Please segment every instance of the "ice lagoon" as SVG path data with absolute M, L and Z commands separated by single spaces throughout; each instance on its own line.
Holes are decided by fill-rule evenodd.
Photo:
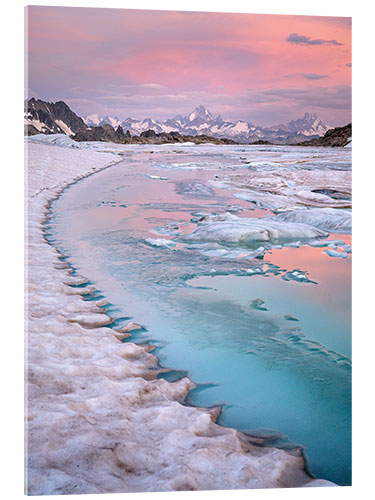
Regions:
M 269 444 L 288 448 L 298 445 L 303 448 L 307 466 L 313 475 L 343 485 L 351 484 L 351 275 L 350 198 L 351 151 L 346 149 L 240 146 L 97 146 L 108 150 L 113 147 L 123 155 L 123 161 L 115 166 L 73 184 L 54 202 L 48 228 L 48 240 L 65 254 L 78 273 L 89 278 L 110 304 L 106 309 L 118 327 L 132 319 L 145 327 L 132 333 L 131 342 L 152 344 L 162 365 L 172 370 L 162 376 L 170 380 L 186 374 L 199 386 L 188 395 L 188 403 L 200 406 L 223 406 L 218 423 L 267 438 Z

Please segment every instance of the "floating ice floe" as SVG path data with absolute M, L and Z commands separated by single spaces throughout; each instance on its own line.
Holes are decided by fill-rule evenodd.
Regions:
M 296 222 L 285 222 L 274 217 L 262 218 L 239 218 L 232 214 L 225 214 L 224 220 L 220 220 L 220 216 L 214 217 L 207 223 L 201 224 L 189 235 L 183 236 L 186 241 L 204 241 L 234 243 L 246 245 L 250 245 L 262 242 L 280 242 L 297 241 L 303 239 L 314 239 L 326 236 L 328 234 L 317 228 L 310 225 Z
M 152 233 L 153 232 L 157 234 L 172 236 L 179 235 L 180 233 L 179 226 L 176 222 L 172 221 L 167 223 L 162 226 L 159 226 L 152 229 Z
M 284 316 L 284 320 L 285 319 L 289 321 L 299 321 L 299 319 L 290 314 L 285 314 Z
M 264 311 L 268 311 L 268 309 L 262 305 L 265 303 L 264 299 L 260 298 L 255 298 L 257 299 L 252 300 L 250 304 L 252 308 L 257 310 Z
M 198 219 L 198 223 L 200 224 L 204 224 L 216 222 L 227 221 L 231 221 L 240 220 L 238 219 L 240 218 L 235 215 L 228 212 L 221 214 L 206 214 L 202 215 L 202 217 Z
M 291 241 L 293 242 L 288 242 L 284 244 L 285 247 L 289 247 L 298 248 L 301 246 L 301 241 Z
M 345 258 L 345 260 L 348 256 L 348 253 L 343 251 L 338 251 L 331 248 L 329 248 L 325 250 L 325 253 L 331 257 L 338 257 Z
M 345 244 L 343 240 L 330 240 L 326 239 L 324 240 L 313 240 L 308 242 L 309 245 L 313 247 L 316 247 L 320 248 L 328 246 L 332 244 L 337 245 Z
M 226 259 L 252 259 L 264 256 L 265 248 L 262 246 L 254 250 L 250 250 L 242 248 L 236 248 L 230 247 L 216 243 L 208 243 L 198 243 L 186 246 L 186 249 L 190 250 L 194 250 L 204 255 L 211 257 L 218 257 Z
M 238 204 L 233 204 L 235 205 L 230 205 L 226 207 L 225 208 L 226 211 L 232 213 L 236 213 L 240 211 L 244 210 L 244 208 L 243 206 Z
M 155 175 L 145 174 L 147 178 L 151 179 L 160 180 L 168 180 L 168 177 L 159 176 Z
M 315 283 L 315 282 L 309 279 L 307 273 L 297 269 L 294 269 L 296 270 L 286 272 L 283 276 L 282 274 L 282 279 L 286 281 L 293 281 L 309 283 Z
M 144 241 L 148 244 L 152 246 L 164 248 L 171 248 L 175 247 L 175 243 L 173 241 L 161 238 L 157 239 L 148 238 Z
M 286 222 L 301 223 L 305 223 L 328 232 L 343 233 L 351 233 L 352 227 L 352 213 L 348 210 L 329 208 L 311 208 L 307 209 L 294 210 L 280 214 L 274 217 L 278 220 Z
M 184 180 L 176 182 L 176 192 L 181 195 L 191 197 L 200 198 L 204 198 L 212 196 L 214 194 L 214 190 L 210 187 L 198 180 Z

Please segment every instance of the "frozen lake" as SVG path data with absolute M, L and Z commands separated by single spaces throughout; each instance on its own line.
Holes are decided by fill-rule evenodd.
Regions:
M 346 149 L 248 146 L 192 146 L 173 144 L 164 146 L 128 146 L 102 145 L 103 149 L 114 148 L 123 154 L 123 162 L 70 186 L 53 205 L 49 238 L 68 258 L 78 273 L 90 279 L 110 303 L 108 313 L 119 325 L 131 318 L 146 327 L 132 335 L 129 341 L 153 344 L 162 365 L 172 370 L 164 376 L 171 379 L 187 372 L 198 387 L 190 393 L 189 403 L 202 406 L 223 405 L 219 423 L 267 438 L 267 443 L 285 447 L 302 445 L 311 474 L 344 485 L 351 484 L 351 230 L 350 189 L 351 151 Z

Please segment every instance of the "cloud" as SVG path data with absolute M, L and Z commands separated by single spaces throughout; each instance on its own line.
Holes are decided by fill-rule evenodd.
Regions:
M 312 87 L 280 89 L 269 89 L 258 93 L 258 98 L 268 99 L 270 103 L 273 100 L 299 103 L 305 106 L 311 106 L 328 109 L 351 110 L 351 87 L 346 85 L 337 85 L 330 87 Z
M 302 77 L 309 80 L 317 80 L 321 79 L 328 78 L 328 75 L 324 75 L 312 73 L 306 74 L 304 73 L 300 75 Z
M 298 74 L 294 73 L 295 74 L 288 74 L 284 75 L 284 78 L 294 78 L 298 77 L 303 78 L 310 80 L 318 80 L 326 78 L 330 78 L 329 77 L 328 75 L 311 73 L 302 73 Z
M 293 44 L 305 45 L 342 45 L 344 44 L 334 40 L 312 39 L 309 37 L 303 35 L 299 35 L 296 33 L 291 33 L 286 40 L 286 41 Z
M 165 90 L 168 88 L 164 86 L 156 83 L 144 83 L 139 85 L 142 88 L 150 89 L 161 90 Z

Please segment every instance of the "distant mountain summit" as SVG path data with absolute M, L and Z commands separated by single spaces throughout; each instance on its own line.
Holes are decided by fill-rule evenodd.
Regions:
M 121 123 L 121 122 L 117 117 L 113 117 L 109 116 L 101 117 L 97 114 L 92 114 L 85 117 L 83 117 L 83 120 L 88 127 L 99 126 L 101 126 L 107 124 L 111 125 L 113 128 L 117 128 Z
M 220 139 L 230 139 L 234 141 L 247 144 L 256 143 L 293 144 L 322 137 L 331 127 L 327 126 L 315 113 L 305 113 L 302 117 L 284 124 L 276 125 L 272 127 L 261 127 L 243 120 L 232 121 L 224 120 L 220 114 L 216 116 L 202 105 L 198 106 L 190 113 L 184 116 L 180 115 L 161 121 L 150 118 L 139 120 L 129 117 L 121 122 L 117 117 L 106 116 L 102 117 L 97 114 L 91 114 L 83 118 L 78 117 L 63 101 L 50 103 L 32 98 L 25 102 L 25 122 L 26 134 L 31 135 L 39 133 L 64 133 L 70 136 L 74 136 L 78 133 L 97 127 L 109 126 L 116 130 L 120 125 L 124 132 L 133 135 L 139 135 L 150 130 L 158 134 L 166 134 L 177 133 L 183 136 L 208 136 Z
M 318 117 L 316 113 L 312 113 L 306 112 L 303 117 L 296 120 L 291 121 L 286 124 L 281 124 L 275 127 L 272 127 L 272 129 L 277 130 L 282 130 L 294 134 L 302 134 L 306 136 L 322 136 L 331 128 L 323 123 Z
M 55 103 L 51 103 L 33 98 L 25 101 L 25 110 L 24 117 L 25 133 L 28 135 L 34 135 L 40 133 L 44 133 L 48 134 L 55 133 L 63 133 L 70 136 L 74 136 L 79 131 L 87 130 L 87 126 L 82 119 L 73 112 L 65 102 L 59 101 Z

